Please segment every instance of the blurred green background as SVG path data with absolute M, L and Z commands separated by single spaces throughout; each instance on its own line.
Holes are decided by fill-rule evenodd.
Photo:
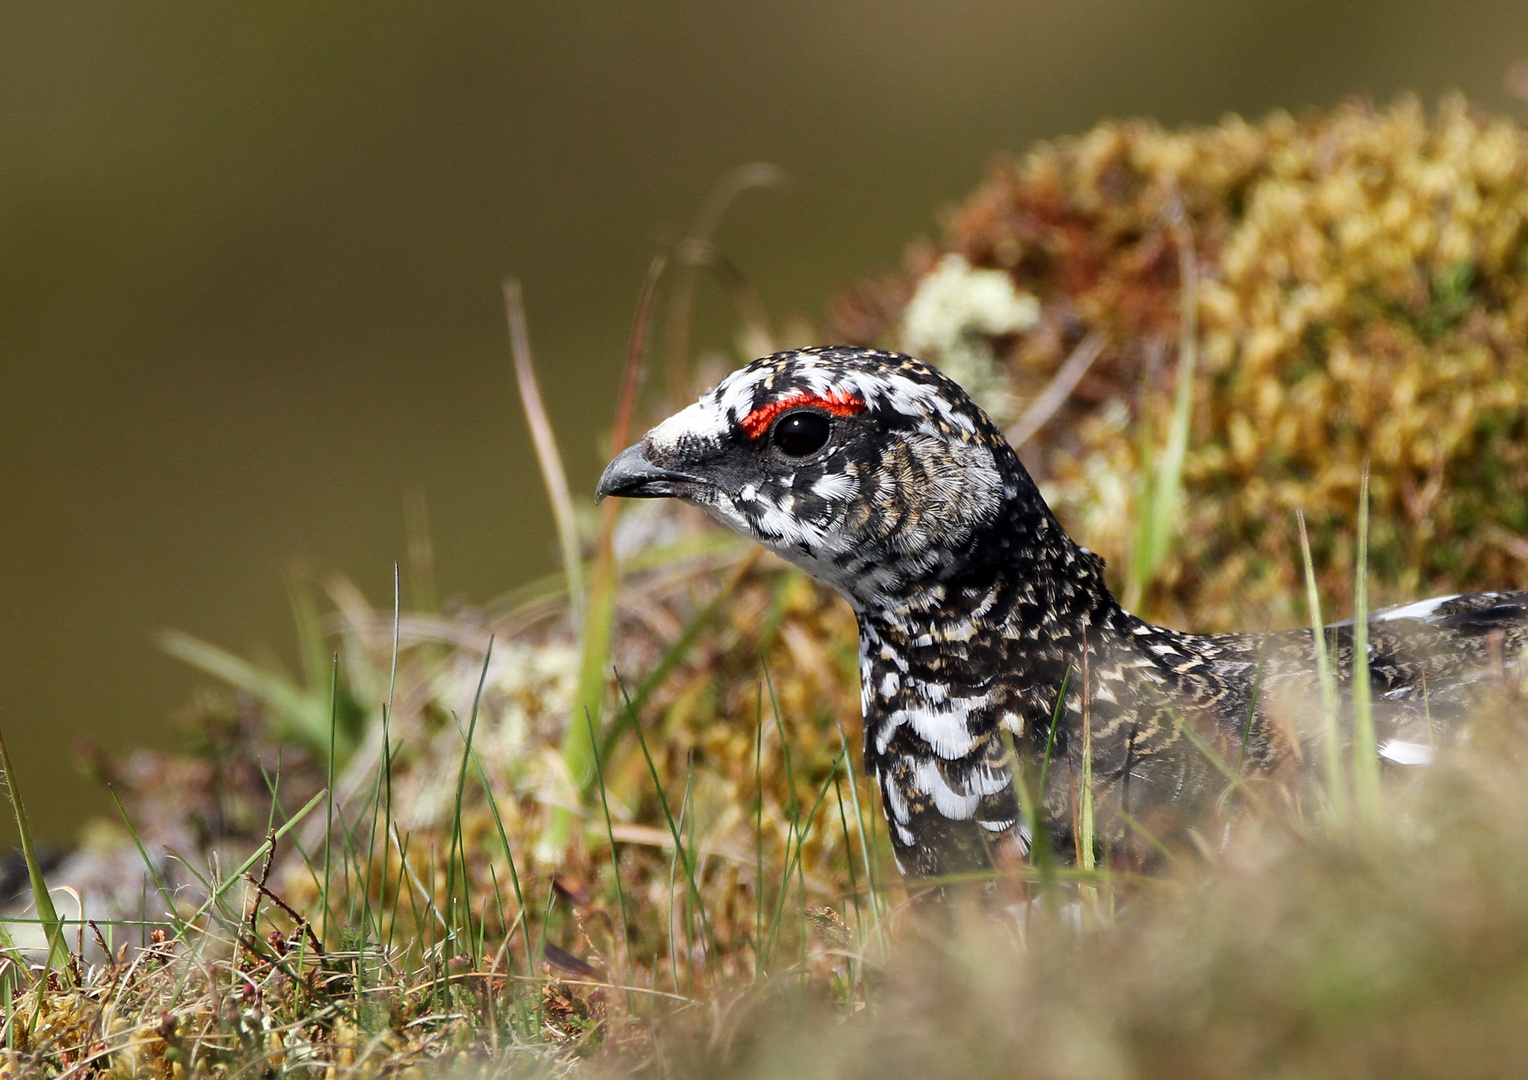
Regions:
M 523 277 L 540 372 L 577 491 L 593 487 L 636 288 L 657 242 L 689 221 L 710 185 L 736 164 L 768 160 L 788 170 L 793 185 L 743 196 L 718 238 L 757 283 L 773 316 L 818 315 L 833 286 L 896 263 L 907 240 L 936 232 L 936 211 L 973 188 L 991 155 L 1116 116 L 1151 115 L 1170 125 L 1334 104 L 1346 95 L 1463 90 L 1484 109 L 1521 110 L 1503 87 L 1508 67 L 1528 55 L 1528 6 L 1517 0 L 1075 1 L 634 3 L 629 0 L 443 1 L 357 5 L 23 0 L 0 5 L 0 719 L 40 833 L 59 842 L 105 799 L 73 766 L 73 744 L 86 736 L 109 748 L 163 740 L 199 678 L 155 649 L 154 632 L 170 625 L 244 652 L 288 653 L 293 634 L 281 575 L 294 558 L 351 575 L 376 602 L 390 599 L 392 563 L 405 558 L 405 505 L 416 491 L 429 508 L 441 594 L 483 602 L 554 566 L 550 521 L 509 373 L 499 283 L 507 272 Z M 703 289 L 701 345 L 726 346 L 724 302 Z

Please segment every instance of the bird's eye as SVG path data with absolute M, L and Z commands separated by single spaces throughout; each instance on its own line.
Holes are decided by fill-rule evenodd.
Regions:
M 831 420 L 823 412 L 803 410 L 786 414 L 774 424 L 772 435 L 774 445 L 783 453 L 791 457 L 805 457 L 821 449 L 827 442 L 831 432 Z

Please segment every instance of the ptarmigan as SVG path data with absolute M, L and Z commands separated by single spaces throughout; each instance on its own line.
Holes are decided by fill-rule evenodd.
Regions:
M 1227 786 L 1211 754 L 1253 773 L 1286 773 L 1311 762 L 1321 715 L 1311 632 L 1191 635 L 1147 623 L 1123 610 L 1104 582 L 1102 560 L 1068 537 L 998 428 L 956 383 L 916 358 L 837 346 L 779 353 L 748 364 L 609 463 L 596 496 L 673 497 L 694 504 L 837 590 L 858 619 L 866 770 L 877 779 L 899 866 L 911 877 L 968 873 L 1028 852 L 1032 828 L 1018 808 L 1000 728 L 1036 761 L 1051 753 L 1041 804 L 1060 853 L 1073 849 L 1084 744 L 1089 745 L 1099 843 L 1125 846 L 1189 822 Z M 1380 754 L 1400 764 L 1419 763 L 1479 690 L 1520 660 L 1528 634 L 1528 592 L 1448 596 L 1375 612 L 1368 623 L 1372 693 Z M 1339 624 L 1328 635 L 1346 698 L 1352 666 L 1352 626 Z

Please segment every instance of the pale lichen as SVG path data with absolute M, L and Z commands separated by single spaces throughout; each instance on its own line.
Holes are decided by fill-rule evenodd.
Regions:
M 1005 371 L 995 363 L 994 339 L 1030 331 L 1039 323 L 1040 303 L 1031 295 L 1017 291 L 1011 277 L 1000 270 L 973 268 L 960 254 L 946 254 L 929 274 L 921 278 L 903 314 L 901 336 L 903 349 L 928 358 L 968 390 L 988 412 L 1003 421 L 1015 416 L 1015 404 Z

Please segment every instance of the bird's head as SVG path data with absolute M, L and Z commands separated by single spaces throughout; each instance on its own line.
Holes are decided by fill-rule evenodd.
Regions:
M 1001 433 L 958 385 L 928 365 L 905 355 L 837 346 L 785 352 L 761 358 L 732 374 L 697 402 L 662 423 L 608 465 L 596 496 L 671 497 L 690 502 L 837 589 L 856 608 L 873 606 L 905 593 L 909 585 L 950 576 L 977 537 L 1029 481 Z

